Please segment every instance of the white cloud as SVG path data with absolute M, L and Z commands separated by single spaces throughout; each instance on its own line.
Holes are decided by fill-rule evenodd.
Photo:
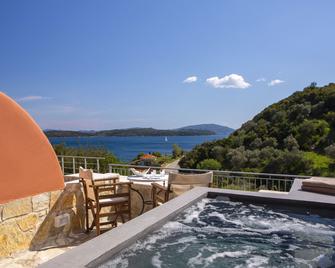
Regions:
M 256 82 L 265 82 L 266 80 L 266 78 L 262 77 L 257 79 L 256 78 Z
M 37 96 L 27 96 L 17 99 L 17 101 L 22 103 L 25 102 L 36 101 L 41 100 L 45 100 L 50 99 L 49 97 Z
M 285 82 L 285 81 L 278 79 L 274 79 L 276 80 L 272 80 L 267 84 L 270 86 L 274 86 Z
M 191 77 L 187 77 L 183 82 L 184 83 L 193 83 L 197 81 L 198 80 L 197 76 L 189 76 Z
M 208 78 L 206 81 L 207 83 L 215 88 L 240 88 L 242 89 L 247 88 L 251 86 L 252 85 L 247 82 L 246 82 L 242 76 L 237 74 L 231 74 L 221 78 L 217 77 L 218 76 Z

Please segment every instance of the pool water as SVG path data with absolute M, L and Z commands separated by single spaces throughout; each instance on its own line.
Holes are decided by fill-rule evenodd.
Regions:
M 186 210 L 174 219 L 168 222 L 158 230 L 153 232 L 126 249 L 122 251 L 111 260 L 100 266 L 102 267 L 220 267 L 335 267 L 335 220 L 318 216 L 286 211 L 281 209 L 238 202 L 224 201 L 212 199 L 204 199 Z

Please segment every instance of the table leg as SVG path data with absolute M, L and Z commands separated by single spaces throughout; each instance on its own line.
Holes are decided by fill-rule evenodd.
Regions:
M 143 196 L 140 191 L 131 187 L 131 191 L 132 190 L 137 193 L 140 197 L 140 198 L 142 201 L 142 207 L 140 212 L 138 216 L 142 214 L 143 214 L 144 208 L 144 206 L 146 203 Z

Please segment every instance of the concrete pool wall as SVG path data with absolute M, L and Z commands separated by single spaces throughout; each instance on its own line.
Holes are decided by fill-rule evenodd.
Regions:
M 197 187 L 174 199 L 126 223 L 121 226 L 103 234 L 47 262 L 39 267 L 95 267 L 111 258 L 116 254 L 150 232 L 157 229 L 166 222 L 191 205 L 203 198 L 210 197 L 224 196 L 237 199 L 243 201 L 265 203 L 285 205 L 291 207 L 291 206 L 302 207 L 307 210 L 312 209 L 316 211 L 326 209 L 335 209 L 335 197 L 296 190 L 289 193 L 253 192 L 217 189 L 204 187 Z

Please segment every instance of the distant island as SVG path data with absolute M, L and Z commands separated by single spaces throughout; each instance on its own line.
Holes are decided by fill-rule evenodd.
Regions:
M 85 137 L 108 136 L 190 136 L 213 135 L 219 134 L 222 135 L 228 135 L 234 131 L 234 130 L 228 127 L 214 124 L 202 124 L 198 125 L 188 126 L 176 129 L 164 130 L 157 129 L 151 128 L 139 128 L 117 129 L 110 130 L 92 131 L 82 131 L 60 130 L 44 130 L 45 134 L 49 137 Z

